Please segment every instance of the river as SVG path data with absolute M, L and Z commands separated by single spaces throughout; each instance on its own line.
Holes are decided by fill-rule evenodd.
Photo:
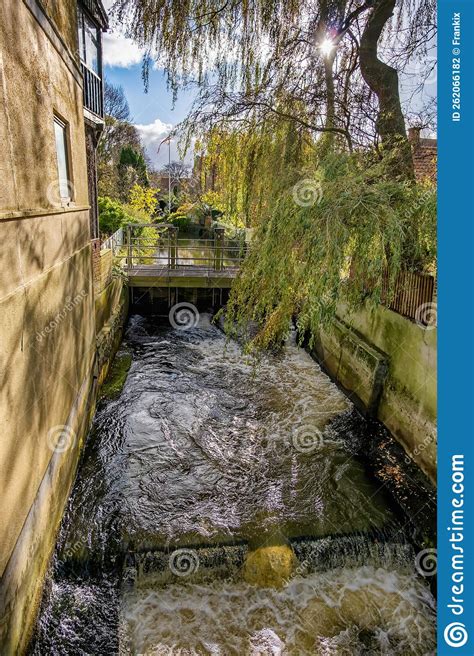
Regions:
M 122 348 L 132 353 L 132 366 L 120 397 L 100 404 L 60 531 L 31 654 L 37 656 L 113 654 L 255 656 L 271 655 L 346 654 L 426 655 L 435 653 L 435 603 L 426 580 L 416 573 L 414 550 L 384 490 L 369 476 L 357 454 L 365 428 L 364 419 L 304 350 L 290 343 L 281 352 L 265 354 L 257 366 L 243 357 L 238 343 L 229 342 L 205 314 L 191 330 L 176 330 L 151 317 L 131 316 Z

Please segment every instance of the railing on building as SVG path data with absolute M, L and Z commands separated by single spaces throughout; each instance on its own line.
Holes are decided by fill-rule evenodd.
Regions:
M 101 78 L 95 73 L 81 62 L 81 68 L 83 76 L 83 99 L 84 107 L 102 119 L 104 115 L 103 106 L 103 83 Z
M 392 310 L 410 319 L 418 321 L 420 316 L 423 315 L 421 308 L 426 305 L 433 304 L 436 300 L 436 282 L 433 275 L 403 271 L 398 274 L 395 283 L 393 292 L 389 297 L 388 278 L 385 279 L 383 288 L 382 299 L 382 303 Z

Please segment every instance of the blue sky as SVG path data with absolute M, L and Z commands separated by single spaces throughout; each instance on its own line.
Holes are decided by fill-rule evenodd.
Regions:
M 131 119 L 138 129 L 147 149 L 148 155 L 158 169 L 168 161 L 168 148 L 164 145 L 160 147 L 160 143 L 174 126 L 185 118 L 192 104 L 194 93 L 181 91 L 173 108 L 172 95 L 167 89 L 163 72 L 154 69 L 150 70 L 148 92 L 145 94 L 143 81 L 141 75 L 142 70 L 140 62 L 129 67 L 105 65 L 105 74 L 108 81 L 113 84 L 122 86 L 129 104 L 131 113 Z M 176 143 L 172 140 L 171 149 L 171 160 L 181 160 Z M 193 154 L 188 153 L 185 159 L 190 162 Z
M 128 68 L 123 68 L 115 66 L 105 66 L 106 79 L 115 85 L 121 85 L 125 92 L 130 107 L 133 123 L 150 124 L 158 117 L 165 123 L 175 124 L 185 118 L 192 104 L 193 94 L 189 92 L 180 92 L 176 107 L 172 108 L 172 97 L 166 87 L 166 81 L 162 71 L 151 70 L 150 73 L 148 93 L 145 93 L 141 73 L 141 64 L 136 64 Z
M 187 91 L 181 91 L 173 109 L 172 94 L 167 89 L 163 70 L 150 69 L 148 93 L 145 93 L 141 72 L 143 53 L 137 45 L 123 35 L 112 22 L 112 26 L 103 38 L 104 69 L 107 80 L 113 84 L 122 86 L 130 106 L 132 121 L 139 131 L 148 153 L 155 166 L 159 168 L 168 161 L 168 148 L 164 146 L 157 152 L 160 144 L 174 126 L 185 118 L 192 104 L 194 93 Z M 171 160 L 180 159 L 176 142 L 172 140 L 171 149 Z M 108 10 L 115 0 L 104 0 L 104 6 Z M 190 152 L 185 159 L 189 162 L 193 160 Z

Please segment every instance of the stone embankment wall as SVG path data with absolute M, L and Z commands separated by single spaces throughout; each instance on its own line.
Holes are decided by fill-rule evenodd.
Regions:
M 64 337 L 58 338 L 57 361 L 72 362 L 71 353 L 78 343 L 74 341 L 67 348 L 67 337 L 71 332 L 81 334 L 90 341 L 87 345 L 88 360 L 76 362 L 78 381 L 83 367 L 88 371 L 69 409 L 67 403 L 71 390 L 70 382 L 59 374 L 57 385 L 53 378 L 42 379 L 47 370 L 47 363 L 35 362 L 31 375 L 36 381 L 36 394 L 43 394 L 48 404 L 44 406 L 39 416 L 34 419 L 35 403 L 32 396 L 29 432 L 24 435 L 25 446 L 19 443 L 17 450 L 10 442 L 10 460 L 19 477 L 19 482 L 26 490 L 26 482 L 32 480 L 38 486 L 32 500 L 26 496 L 16 506 L 17 512 L 26 512 L 26 519 L 12 548 L 4 569 L 0 589 L 0 652 L 6 656 L 24 653 L 36 618 L 45 574 L 55 544 L 57 532 L 73 482 L 83 446 L 93 418 L 99 391 L 120 342 L 128 311 L 128 290 L 121 278 L 112 277 L 102 289 L 92 286 L 91 267 L 84 264 L 84 277 L 91 282 L 89 291 L 94 303 L 77 316 L 73 311 L 63 322 Z M 38 462 L 33 461 L 26 451 L 29 439 L 34 440 L 38 448 L 42 445 L 44 457 L 49 454 L 50 458 L 43 476 L 38 477 Z M 11 397 L 13 407 L 21 407 L 23 396 Z M 33 321 L 35 314 L 31 308 L 29 316 Z M 81 349 L 77 354 L 77 359 L 84 353 Z M 12 416 L 11 429 L 13 435 L 14 422 Z M 43 384 L 52 386 L 42 390 Z M 58 295 L 62 288 L 57 283 Z M 76 322 L 73 329 L 69 323 Z M 48 278 L 49 284 L 55 282 Z
M 364 411 L 382 421 L 404 448 L 409 455 L 430 478 L 434 483 L 436 479 L 436 395 L 437 391 L 436 370 L 436 328 L 425 328 L 381 306 L 372 310 L 366 309 L 350 314 L 345 307 L 340 307 L 337 318 L 330 328 L 321 331 L 314 348 L 314 354 L 323 367 L 348 393 Z

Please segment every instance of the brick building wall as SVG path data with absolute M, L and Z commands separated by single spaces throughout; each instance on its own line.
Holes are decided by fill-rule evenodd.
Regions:
M 408 130 L 408 137 L 411 144 L 416 178 L 418 181 L 429 180 L 436 183 L 437 171 L 437 140 L 430 138 L 421 138 L 420 133 L 422 129 L 413 127 Z

